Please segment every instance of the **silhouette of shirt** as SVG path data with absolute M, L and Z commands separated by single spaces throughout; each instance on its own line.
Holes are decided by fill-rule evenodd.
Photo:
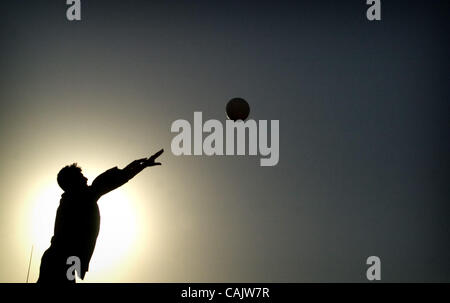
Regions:
M 101 174 L 93 181 L 91 186 L 88 186 L 80 191 L 63 193 L 58 207 L 55 221 L 54 234 L 51 240 L 51 247 L 66 257 L 72 256 L 76 256 L 80 259 L 81 271 L 80 276 L 82 280 L 89 268 L 89 265 L 95 246 L 100 227 L 100 214 L 97 202 L 100 197 L 109 192 L 124 184 L 129 180 L 125 173 L 116 167 L 114 167 Z

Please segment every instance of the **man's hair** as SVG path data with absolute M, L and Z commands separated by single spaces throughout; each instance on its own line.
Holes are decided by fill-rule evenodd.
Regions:
M 73 163 L 73 164 L 63 167 L 59 172 L 57 176 L 57 181 L 60 187 L 65 191 L 70 191 L 70 190 L 75 188 L 79 183 L 81 168 L 76 164 L 78 163 Z

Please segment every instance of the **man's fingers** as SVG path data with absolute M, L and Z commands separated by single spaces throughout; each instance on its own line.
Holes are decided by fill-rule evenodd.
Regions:
M 158 162 L 155 162 L 148 165 L 151 166 L 162 165 L 162 164 Z
M 159 157 L 164 151 L 164 149 L 162 149 L 156 153 L 149 158 L 153 160 Z

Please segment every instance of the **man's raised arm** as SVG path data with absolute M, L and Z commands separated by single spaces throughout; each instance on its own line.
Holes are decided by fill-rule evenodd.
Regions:
M 155 162 L 156 158 L 157 158 L 162 154 L 164 150 L 162 149 L 150 157 L 141 159 L 135 160 L 122 169 L 119 169 L 116 167 L 110 169 L 98 176 L 92 183 L 92 187 L 100 196 L 105 194 L 119 187 L 127 182 L 147 167 L 155 166 L 162 164 L 159 162 Z

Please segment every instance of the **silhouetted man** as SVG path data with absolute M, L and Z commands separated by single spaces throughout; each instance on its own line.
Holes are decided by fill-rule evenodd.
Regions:
M 111 168 L 97 177 L 89 187 L 87 183 L 87 178 L 81 173 L 81 168 L 74 164 L 65 167 L 58 173 L 57 180 L 60 187 L 64 190 L 58 207 L 55 221 L 54 234 L 51 240 L 51 244 L 42 257 L 38 283 L 47 283 L 51 282 L 64 283 L 75 283 L 75 279 L 69 280 L 67 276 L 67 272 L 72 263 L 66 264 L 69 257 L 74 256 L 80 259 L 80 278 L 84 279 L 85 275 L 89 268 L 89 263 L 95 247 L 100 225 L 100 215 L 97 201 L 103 195 L 123 185 L 143 170 L 144 168 L 162 164 L 154 161 L 164 152 L 161 150 L 149 158 L 145 158 L 133 161 L 123 169 Z

